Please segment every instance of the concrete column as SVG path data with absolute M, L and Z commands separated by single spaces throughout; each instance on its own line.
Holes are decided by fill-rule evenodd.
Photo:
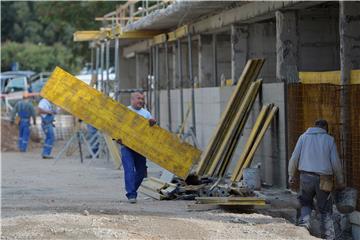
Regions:
M 213 70 L 212 63 L 213 59 L 212 44 L 212 36 L 210 35 L 200 35 L 199 38 L 198 45 L 199 53 L 198 51 L 199 73 L 199 81 L 200 87 L 206 87 L 213 86 L 214 81 L 215 82 L 213 74 Z
M 136 68 L 136 88 L 141 88 L 146 89 L 147 85 L 147 79 L 149 72 L 149 58 L 147 54 L 136 53 L 135 58 L 136 64 L 135 62 Z
M 344 149 L 345 166 L 348 171 L 351 167 L 351 162 L 347 161 L 352 157 L 349 155 L 351 151 L 351 145 L 349 142 L 351 138 L 350 124 L 350 101 L 349 90 L 350 78 L 351 70 L 360 67 L 360 45 L 359 41 L 360 37 L 360 2 L 351 2 L 341 1 L 339 11 L 339 23 L 340 45 L 340 67 L 341 69 L 340 80 L 342 87 L 340 98 L 341 112 L 341 131 L 343 136 L 342 145 Z M 352 184 L 350 181 L 348 184 Z
M 248 48 L 248 27 L 246 26 L 242 26 L 232 25 L 231 28 L 231 77 L 234 83 L 238 83 L 237 82 L 242 72 L 247 60 Z
M 296 19 L 296 14 L 294 11 L 284 12 L 276 11 L 276 53 L 277 57 L 276 74 L 277 81 L 292 83 L 299 81 L 298 76 L 298 39 Z

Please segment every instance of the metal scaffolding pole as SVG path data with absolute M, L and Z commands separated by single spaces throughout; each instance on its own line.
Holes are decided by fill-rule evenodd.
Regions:
M 119 95 L 120 86 L 120 82 L 119 59 L 119 40 L 117 37 L 115 40 L 114 61 L 115 69 L 115 90 L 114 88 L 115 96 L 115 100 L 119 101 L 120 100 Z
M 159 47 L 157 44 L 155 47 L 155 68 L 156 66 L 155 73 L 155 87 L 154 85 L 155 91 L 155 106 L 156 118 L 159 124 L 160 122 L 160 75 L 159 56 Z
M 195 106 L 195 98 L 194 81 L 192 69 L 192 45 L 191 34 L 188 34 L 188 44 L 189 70 L 189 78 L 191 85 L 191 98 L 192 114 L 192 118 L 193 130 L 196 137 L 196 125 Z
M 183 88 L 182 71 L 182 56 L 181 43 L 180 39 L 177 40 L 178 50 L 178 74 L 180 89 L 180 104 L 181 122 L 185 121 L 184 120 L 184 116 L 183 99 Z
M 166 42 L 164 43 L 165 51 L 165 67 L 167 82 L 167 90 L 168 114 L 168 127 L 169 131 L 172 131 L 172 126 L 171 109 L 171 92 L 170 90 L 171 86 L 169 74 L 169 70 L 168 53 L 168 43 Z
M 104 42 L 101 42 L 101 52 L 100 56 L 101 54 L 100 62 L 101 74 L 101 78 L 100 91 L 103 92 L 104 92 L 104 78 L 103 74 L 104 70 L 104 54 L 105 46 Z
M 109 76 L 110 60 L 110 41 L 108 41 L 110 40 L 106 41 L 106 76 L 105 93 L 107 95 L 109 95 L 110 89 L 109 80 L 110 80 Z
M 96 76 L 95 80 L 96 78 L 95 88 L 98 89 L 98 84 L 99 86 L 98 82 L 99 78 L 98 80 L 99 70 L 99 64 L 100 60 L 99 62 L 100 56 L 100 50 L 98 46 L 96 46 Z
M 152 70 L 153 61 L 152 57 L 153 57 L 152 53 L 152 49 L 150 46 L 149 53 L 149 72 L 147 80 L 147 105 L 148 111 L 152 112 L 151 111 L 151 100 L 152 102 L 151 93 L 152 95 L 151 90 L 152 82 L 153 68 Z

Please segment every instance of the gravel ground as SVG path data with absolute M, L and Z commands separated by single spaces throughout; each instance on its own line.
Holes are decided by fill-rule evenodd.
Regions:
M 33 149 L 30 153 L 6 152 L 1 152 L 2 168 L 2 214 L 1 222 L 2 228 L 2 234 L 1 239 L 272 239 L 313 239 L 306 230 L 295 226 L 282 218 L 277 218 L 257 213 L 250 213 L 230 212 L 222 210 L 196 211 L 191 211 L 186 208 L 193 201 L 157 201 L 140 194 L 137 204 L 128 204 L 125 198 L 123 183 L 123 171 L 115 169 L 112 163 L 102 159 L 97 159 L 91 162 L 88 160 L 81 164 L 78 155 L 59 160 L 54 166 L 54 160 L 44 160 L 40 158 L 40 149 Z M 149 176 L 159 176 L 159 168 L 149 163 Z M 65 143 L 57 143 L 58 147 Z

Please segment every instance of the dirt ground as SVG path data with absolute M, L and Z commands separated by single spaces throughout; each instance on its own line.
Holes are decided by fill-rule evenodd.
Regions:
M 2 169 L 1 196 L 2 202 L 2 234 L 1 239 L 313 239 L 306 230 L 296 226 L 282 218 L 276 218 L 258 213 L 246 213 L 225 211 L 220 209 L 204 211 L 189 210 L 187 206 L 194 201 L 159 201 L 148 198 L 140 193 L 137 204 L 128 204 L 125 198 L 123 183 L 123 171 L 115 169 L 112 163 L 102 159 L 92 161 L 86 160 L 82 165 L 77 155 L 59 160 L 55 165 L 53 160 L 44 160 L 40 158 L 40 149 L 32 149 L 30 153 L 6 152 L 1 152 Z M 149 163 L 149 176 L 159 176 L 159 168 Z M 65 143 L 57 143 L 58 147 Z

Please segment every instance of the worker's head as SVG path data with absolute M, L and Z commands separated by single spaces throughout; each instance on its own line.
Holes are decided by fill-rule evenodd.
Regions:
M 327 121 L 323 119 L 318 119 L 320 120 L 316 120 L 315 123 L 315 127 L 321 128 L 327 131 L 328 133 L 328 125 Z
M 131 93 L 131 105 L 134 109 L 138 110 L 144 107 L 145 102 L 144 99 L 144 94 L 142 92 L 138 91 Z

